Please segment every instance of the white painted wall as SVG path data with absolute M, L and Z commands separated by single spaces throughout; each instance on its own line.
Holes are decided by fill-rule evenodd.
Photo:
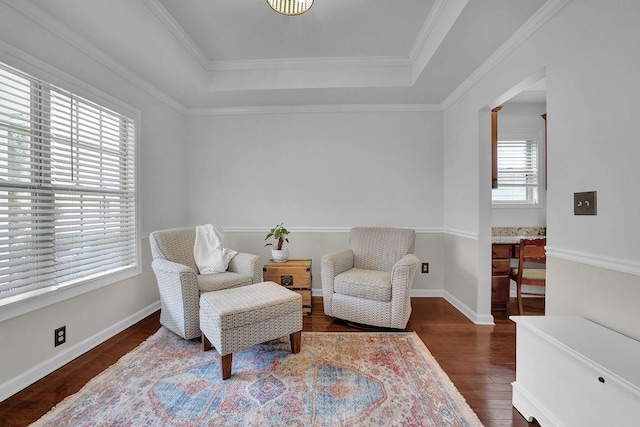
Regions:
M 445 163 L 445 228 L 464 231 L 471 240 L 476 233 L 480 236 L 478 252 L 458 264 L 473 265 L 491 249 L 488 233 L 481 231 L 491 223 L 477 219 L 489 216 L 490 185 L 477 187 L 478 179 L 487 176 L 476 165 L 488 165 L 486 146 L 489 136 L 479 132 L 480 110 L 497 105 L 500 96 L 522 81 L 546 68 L 548 129 L 549 141 L 547 219 L 548 235 L 548 314 L 574 313 L 590 317 L 597 308 L 597 322 L 636 337 L 640 336 L 640 311 L 624 303 L 634 295 L 628 289 L 640 287 L 640 223 L 635 218 L 640 210 L 640 198 L 628 196 L 637 193 L 637 183 L 640 179 L 640 170 L 635 166 L 640 155 L 640 146 L 637 142 L 637 119 L 640 115 L 640 88 L 637 77 L 640 67 L 640 56 L 635 54 L 640 35 L 636 20 L 640 13 L 640 3 L 632 0 L 602 1 L 571 1 L 538 31 L 529 37 L 444 111 Z M 573 192 L 598 190 L 598 216 L 573 216 Z M 480 284 L 485 287 L 487 272 L 479 266 L 477 274 L 459 278 L 460 298 L 481 293 Z M 584 264 L 599 269 L 599 274 L 571 274 L 584 271 Z M 565 285 L 580 292 L 569 294 L 556 291 Z M 611 298 L 601 299 L 601 287 L 606 287 Z M 445 282 L 456 273 L 446 268 Z M 582 300 L 576 313 L 575 298 Z M 620 273 L 632 275 L 620 281 Z
M 190 117 L 189 124 L 188 155 L 190 159 L 189 172 L 189 221 L 194 224 L 210 221 L 226 227 L 271 227 L 283 221 L 290 228 L 327 228 L 361 226 L 391 226 L 437 228 L 442 227 L 442 121 L 440 112 L 389 112 L 344 111 L 273 114 L 251 114 Z
M 499 139 L 506 137 L 516 137 L 520 135 L 530 135 L 535 136 L 539 144 L 540 154 L 540 172 L 539 203 L 534 206 L 517 206 L 513 205 L 501 206 L 492 205 L 492 227 L 546 227 L 546 193 L 544 185 L 544 121 L 540 115 L 546 113 L 546 103 L 505 102 L 498 115 L 498 129 Z
M 347 111 L 299 112 L 190 117 L 188 151 L 191 162 L 189 168 L 189 223 L 197 224 L 210 222 L 239 231 L 236 241 L 240 250 L 261 254 L 265 260 L 270 258 L 268 249 L 263 249 L 265 232 L 245 233 L 254 229 L 266 230 L 283 221 L 292 232 L 290 249 L 294 258 L 312 258 L 314 269 L 314 291 L 320 290 L 320 258 L 325 253 L 346 248 L 346 232 L 353 226 L 398 226 L 418 229 L 415 253 L 424 261 L 430 263 L 430 274 L 417 274 L 413 289 L 424 294 L 443 287 L 443 268 L 441 244 L 443 189 L 442 144 L 442 115 L 438 112 L 384 111 L 362 111 L 356 106 Z
M 139 112 L 141 119 L 139 131 L 138 172 L 140 207 L 139 220 L 143 234 L 155 229 L 183 224 L 186 219 L 186 203 L 184 167 L 185 154 L 178 142 L 185 140 L 185 117 L 103 64 L 47 31 L 0 1 L 0 60 L 98 102 L 113 103 L 113 108 L 130 107 Z M 0 339 L 2 343 L 2 363 L 0 367 L 0 400 L 15 392 L 157 309 L 159 296 L 155 279 L 151 270 L 148 239 L 141 238 L 142 256 L 142 274 L 134 277 L 29 313 L 0 322 Z M 67 344 L 53 348 L 53 330 L 62 325 L 67 325 Z M 97 100 L 96 94 L 105 97 Z

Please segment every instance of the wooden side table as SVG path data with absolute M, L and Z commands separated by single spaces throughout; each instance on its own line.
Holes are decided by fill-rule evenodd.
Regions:
M 300 294 L 303 301 L 303 314 L 311 315 L 312 311 L 311 298 L 312 276 L 312 259 L 290 259 L 285 262 L 277 262 L 270 260 L 263 268 L 263 281 L 272 281 Z

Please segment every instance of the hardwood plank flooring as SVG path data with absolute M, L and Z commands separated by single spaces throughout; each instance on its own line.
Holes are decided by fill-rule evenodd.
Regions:
M 442 298 L 412 298 L 413 311 L 407 329 L 416 332 L 484 424 L 491 427 L 538 425 L 528 423 L 511 405 L 511 383 L 515 378 L 515 324 L 507 318 L 518 311 L 514 300 L 510 302 L 506 311 L 497 311 L 493 313 L 495 320 L 495 326 L 483 326 L 475 325 Z M 157 331 L 160 326 L 158 311 L 1 403 L 0 404 L 0 424 L 4 426 L 26 426 L 38 419 L 66 397 L 78 391 L 90 380 Z M 359 331 L 324 315 L 321 297 L 312 297 L 313 315 L 304 317 L 304 331 Z M 530 314 L 544 314 L 544 304 L 534 299 L 528 299 Z

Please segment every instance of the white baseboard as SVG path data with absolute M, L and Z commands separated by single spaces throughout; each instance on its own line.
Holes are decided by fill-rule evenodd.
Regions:
M 479 315 L 464 303 L 445 290 L 443 291 L 445 299 L 451 304 L 459 311 L 468 318 L 475 324 L 480 325 L 495 325 L 494 320 L 492 314 L 486 315 Z
M 427 289 L 429 290 L 421 289 L 412 289 L 411 292 L 411 297 L 444 297 L 444 290 L 440 289 Z
M 100 344 L 110 338 L 160 309 L 160 301 L 157 301 L 128 317 L 73 346 L 57 354 L 53 357 L 41 363 L 0 385 L 0 402 L 20 391 Z

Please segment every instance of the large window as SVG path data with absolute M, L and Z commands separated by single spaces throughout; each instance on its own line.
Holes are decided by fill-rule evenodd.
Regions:
M 497 145 L 497 188 L 492 189 L 492 199 L 494 204 L 538 204 L 538 194 L 539 173 L 538 164 L 538 142 L 533 139 L 517 139 L 499 139 Z
M 0 63 L 0 302 L 9 301 L 63 288 L 136 266 L 135 161 L 135 121 L 88 100 Z

